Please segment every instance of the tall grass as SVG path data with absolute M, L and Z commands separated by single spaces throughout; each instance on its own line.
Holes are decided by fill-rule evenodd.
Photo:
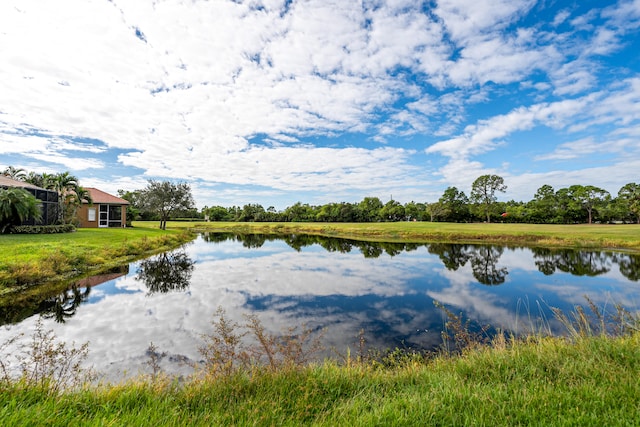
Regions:
M 47 382 L 5 381 L 0 383 L 0 418 L 3 426 L 42 425 L 160 425 L 164 426 L 201 425 L 316 425 L 320 426 L 363 425 L 636 425 L 640 422 L 640 337 L 638 316 L 625 314 L 620 328 L 594 329 L 594 325 L 619 322 L 619 314 L 608 315 L 593 306 L 589 316 L 583 307 L 563 318 L 572 333 L 566 338 L 532 335 L 522 339 L 507 339 L 502 333 L 481 345 L 471 345 L 454 352 L 442 352 L 425 357 L 417 354 L 393 355 L 393 360 L 386 363 L 364 357 L 351 359 L 347 365 L 329 359 L 321 363 L 311 363 L 286 356 L 296 354 L 301 342 L 313 343 L 303 331 L 279 336 L 266 333 L 256 317 L 247 317 L 243 323 L 229 322 L 221 309 L 214 317 L 211 334 L 203 337 L 203 353 L 207 375 L 197 375 L 185 382 L 163 375 L 155 368 L 153 375 L 118 384 L 102 384 L 91 387 L 51 390 Z M 452 333 L 467 323 L 453 313 L 448 319 Z M 162 355 L 153 345 L 150 359 Z M 242 343 L 248 336 L 253 339 L 251 344 Z M 227 364 L 229 358 L 243 363 Z M 281 362 L 272 363 L 269 354 Z M 252 363 L 266 356 L 261 363 Z

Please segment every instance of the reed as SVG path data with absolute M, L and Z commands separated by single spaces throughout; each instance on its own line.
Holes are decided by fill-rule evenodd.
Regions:
M 262 364 L 240 364 L 212 375 L 197 375 L 185 382 L 161 374 L 154 358 L 162 354 L 152 344 L 150 356 L 154 375 L 138 377 L 123 383 L 52 389 L 54 381 L 0 380 L 0 417 L 4 426 L 49 425 L 141 425 L 193 426 L 226 425 L 295 425 L 339 426 L 344 425 L 633 425 L 639 424 L 640 366 L 640 318 L 624 314 L 624 328 L 617 334 L 584 326 L 587 316 L 584 309 L 566 317 L 578 333 L 564 338 L 533 335 L 519 339 L 508 339 L 499 334 L 496 339 L 455 352 L 442 352 L 426 357 L 394 355 L 385 363 L 363 357 L 342 365 L 331 359 L 320 363 L 272 363 L 265 359 Z M 287 360 L 285 354 L 295 354 L 301 342 L 311 343 L 298 332 L 296 341 L 286 332 L 281 336 L 267 334 L 257 318 L 248 316 L 243 324 L 229 322 L 221 309 L 214 318 L 211 336 L 204 337 L 207 354 L 218 354 L 209 360 L 215 367 L 228 358 L 247 361 L 244 356 L 269 353 L 280 360 Z M 606 326 L 611 316 L 590 306 L 593 315 L 589 323 Z M 55 354 L 71 359 L 79 355 L 56 343 L 46 346 Z M 247 336 L 266 341 L 255 348 L 242 343 Z M 42 370 L 41 379 L 55 378 L 55 370 Z M 448 321 L 464 325 L 460 317 L 452 314 Z M 61 366 L 58 358 L 47 358 L 54 366 Z M 53 343 L 45 330 L 42 341 Z M 283 345 L 291 349 L 281 352 Z

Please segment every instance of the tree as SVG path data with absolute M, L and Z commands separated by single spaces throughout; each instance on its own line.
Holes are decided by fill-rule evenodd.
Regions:
M 402 221 L 405 216 L 405 210 L 403 205 L 399 201 L 391 200 L 386 203 L 380 211 L 380 215 L 383 220 L 388 221 Z
M 1 174 L 12 179 L 20 181 L 24 181 L 27 177 L 26 172 L 24 169 L 19 168 L 15 168 L 12 166 L 8 166 Z
M 405 214 L 408 220 L 423 221 L 428 218 L 427 211 L 428 205 L 423 203 L 418 202 L 418 203 L 412 201 L 405 204 Z
M 78 178 L 67 172 L 59 173 L 54 175 L 42 174 L 42 182 L 45 188 L 55 190 L 58 194 L 58 222 L 63 224 L 67 220 L 71 221 L 75 213 L 75 205 L 72 209 L 69 205 L 73 205 L 78 198 L 77 195 L 80 188 Z M 73 214 L 70 213 L 73 208 Z
M 469 215 L 469 200 L 464 192 L 460 191 L 455 187 L 448 187 L 438 201 L 444 208 L 446 212 L 443 216 L 444 221 L 457 222 L 467 221 Z
M 577 206 L 572 194 L 568 188 L 562 188 L 557 190 L 555 195 L 556 203 L 556 210 L 554 220 L 555 223 L 570 223 L 585 222 L 586 217 L 581 207 Z
M 25 190 L 20 188 L 9 188 L 7 189 L 0 189 L 0 233 L 8 232 L 13 225 L 18 225 L 30 218 L 38 220 L 41 218 L 40 202 L 31 194 Z
M 265 216 L 266 212 L 263 206 L 259 204 L 247 204 L 243 206 L 241 215 L 238 221 L 245 222 L 257 222 L 264 221 Z
M 166 229 L 166 221 L 176 212 L 193 208 L 195 204 L 189 184 L 183 183 L 173 183 L 168 181 L 158 182 L 160 181 L 149 180 L 146 188 L 140 191 L 140 203 L 144 210 L 157 214 L 160 219 L 160 229 Z
M 207 217 L 209 221 L 226 221 L 231 220 L 231 216 L 226 208 L 222 206 L 213 206 L 211 207 L 206 207 L 202 210 L 203 214 Z
M 40 174 L 32 171 L 30 171 L 24 179 L 24 181 L 39 187 L 44 188 L 50 188 L 52 179 L 53 179 L 53 175 L 45 173 Z
M 534 196 L 534 199 L 527 204 L 530 211 L 530 218 L 535 222 L 545 223 L 551 221 L 557 208 L 557 200 L 555 192 L 552 186 L 546 184 L 538 188 Z
M 426 211 L 430 216 L 430 222 L 434 222 L 438 217 L 443 217 L 449 213 L 448 209 L 443 203 L 439 202 L 435 202 L 433 203 L 428 203 L 426 206 Z
M 87 202 L 90 206 L 94 203 L 88 190 L 81 186 L 77 185 L 73 191 L 68 192 L 65 194 L 63 218 L 63 223 L 73 223 L 76 219 L 76 215 L 77 209 L 81 206 L 83 202 Z
M 132 226 L 132 220 L 138 220 L 140 216 L 141 207 L 140 190 L 130 191 L 126 191 L 118 188 L 117 193 L 118 197 L 123 199 L 129 201 L 129 203 L 126 208 L 126 224 L 128 227 Z
M 628 183 L 621 188 L 618 193 L 618 198 L 627 211 L 635 216 L 637 224 L 640 224 L 640 184 L 634 183 Z
M 495 193 L 498 191 L 501 192 L 505 192 L 507 188 L 502 177 L 495 175 L 484 175 L 477 178 L 472 184 L 471 199 L 473 202 L 479 204 L 482 208 L 486 216 L 487 222 L 490 222 L 491 209 L 497 200 Z
M 365 197 L 362 201 L 358 203 L 358 208 L 360 220 L 363 222 L 377 222 L 380 218 L 380 212 L 383 207 L 382 201 L 377 197 Z
M 296 202 L 295 204 L 285 209 L 283 216 L 286 221 L 294 222 L 311 221 L 315 221 L 315 213 L 313 208 L 307 204 L 303 204 L 300 202 Z
M 597 187 L 589 185 L 590 186 L 574 185 L 568 188 L 573 199 L 574 203 L 586 210 L 588 219 L 588 224 L 592 223 L 593 210 L 602 205 L 610 196 L 607 191 Z

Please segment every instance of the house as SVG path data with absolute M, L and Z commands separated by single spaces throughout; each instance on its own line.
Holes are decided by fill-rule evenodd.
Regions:
M 89 194 L 92 200 L 92 205 L 83 200 L 82 206 L 77 210 L 77 218 L 79 222 L 79 227 L 86 228 L 109 227 L 126 227 L 126 209 L 129 202 L 123 199 L 94 188 L 85 188 Z
M 0 188 L 6 189 L 11 188 L 21 188 L 35 196 L 41 203 L 42 218 L 38 221 L 33 218 L 24 221 L 22 225 L 51 225 L 56 223 L 58 219 L 58 211 L 59 207 L 58 202 L 58 195 L 57 191 L 45 189 L 23 181 L 16 180 L 0 174 Z

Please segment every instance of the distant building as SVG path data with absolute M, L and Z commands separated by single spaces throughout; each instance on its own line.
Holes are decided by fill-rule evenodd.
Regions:
M 129 202 L 123 199 L 94 188 L 85 188 L 93 200 L 91 205 L 86 201 L 83 202 L 77 213 L 77 218 L 79 222 L 79 226 L 83 228 L 112 227 L 126 227 L 126 209 Z
M 6 176 L 0 175 L 0 188 L 6 189 L 11 188 L 22 188 L 36 197 L 41 203 L 42 218 L 38 221 L 33 218 L 24 221 L 22 225 L 52 225 L 56 223 L 58 219 L 58 193 L 53 190 L 48 190 L 23 181 L 15 180 Z

